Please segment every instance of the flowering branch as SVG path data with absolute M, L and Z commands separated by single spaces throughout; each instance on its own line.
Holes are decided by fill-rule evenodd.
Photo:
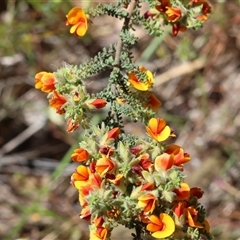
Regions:
M 123 225 L 128 228 L 137 230 L 133 236 L 135 240 L 141 240 L 143 235 L 149 235 L 159 239 L 199 239 L 203 236 L 207 239 L 212 239 L 210 232 L 205 210 L 198 201 L 203 195 L 203 191 L 197 187 L 191 187 L 185 182 L 184 165 L 190 161 L 190 155 L 179 146 L 174 144 L 167 144 L 166 140 L 172 137 L 176 137 L 173 131 L 164 119 L 156 117 L 156 110 L 162 105 L 152 90 L 155 81 L 153 74 L 143 66 L 137 66 L 133 59 L 131 48 L 138 42 L 138 38 L 132 32 L 134 23 L 143 26 L 149 34 L 161 35 L 165 25 L 172 25 L 173 36 L 188 29 L 201 27 L 211 10 L 207 1 L 201 0 L 182 1 L 178 0 L 145 0 L 150 6 L 148 11 L 142 15 L 140 9 L 142 0 L 120 0 L 112 4 L 99 4 L 96 8 L 90 9 L 86 12 L 80 7 L 76 7 L 68 12 L 66 25 L 70 26 L 70 32 L 83 37 L 88 29 L 89 20 L 102 15 L 107 15 L 124 20 L 118 43 L 105 48 L 89 61 L 78 66 L 65 66 L 54 73 L 41 72 L 35 75 L 35 87 L 48 94 L 50 106 L 59 114 L 64 115 L 67 121 L 67 132 L 72 132 L 81 126 L 84 130 L 83 139 L 71 155 L 71 159 L 80 164 L 71 177 L 71 184 L 78 190 L 81 209 L 80 218 L 84 219 L 89 222 L 90 240 L 105 240 L 110 239 L 112 230 L 118 225 Z M 85 84 L 85 79 L 95 74 L 106 70 L 111 71 L 108 84 L 103 90 L 95 94 L 88 93 Z M 134 122 L 139 121 L 145 125 L 147 136 L 143 138 L 125 133 L 123 115 Z M 97 110 L 105 107 L 107 103 L 111 106 L 106 118 L 101 120 L 97 126 L 90 123 Z

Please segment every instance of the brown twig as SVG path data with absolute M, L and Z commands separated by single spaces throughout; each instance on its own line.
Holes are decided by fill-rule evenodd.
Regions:
M 132 0 L 128 6 L 127 9 L 128 15 L 125 19 L 123 25 L 122 30 L 129 27 L 130 20 L 133 12 L 137 5 L 138 0 Z M 119 39 L 117 43 L 115 57 L 115 64 L 114 62 L 115 67 L 119 67 L 120 62 L 120 58 L 122 47 L 123 42 L 122 41 L 120 37 L 119 38 Z
M 131 17 L 135 8 L 136 8 L 138 1 L 139 0 L 131 0 L 127 8 L 128 15 L 127 16 L 124 20 L 123 25 L 121 31 L 122 31 L 129 28 L 129 24 L 131 19 Z M 120 36 L 119 39 L 117 43 L 115 56 L 114 63 L 114 67 L 113 72 L 114 70 L 119 71 L 120 65 L 120 59 L 123 43 L 123 42 Z M 111 87 L 111 91 L 112 93 L 116 93 L 116 84 L 112 84 Z M 116 114 L 115 113 L 111 114 L 114 116 L 115 115 L 116 117 Z M 118 120 L 117 118 L 116 120 Z

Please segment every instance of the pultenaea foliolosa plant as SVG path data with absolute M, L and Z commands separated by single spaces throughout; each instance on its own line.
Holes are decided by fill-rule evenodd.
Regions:
M 180 146 L 164 142 L 169 138 L 175 137 L 173 130 L 169 127 L 164 119 L 156 116 L 156 111 L 162 104 L 153 93 L 154 77 L 152 73 L 143 66 L 138 66 L 133 60 L 132 47 L 139 41 L 134 32 L 134 25 L 139 25 L 146 29 L 148 34 L 159 36 L 163 33 L 165 25 L 171 25 L 173 35 L 192 29 L 200 28 L 212 9 L 206 0 L 119 0 L 111 4 L 100 4 L 93 8 L 84 11 L 81 7 L 75 7 L 68 12 L 66 25 L 70 27 L 70 33 L 83 37 L 94 19 L 102 15 L 107 15 L 123 20 L 123 25 L 117 42 L 104 49 L 88 61 L 78 66 L 65 65 L 54 73 L 44 72 L 37 73 L 35 77 L 35 87 L 48 94 L 49 104 L 59 114 L 63 115 L 67 121 L 66 132 L 73 132 L 79 127 L 83 128 L 82 140 L 72 154 L 71 159 L 80 164 L 71 177 L 71 184 L 78 190 L 81 209 L 80 218 L 89 222 L 91 240 L 101 240 L 110 239 L 111 232 L 118 224 L 137 231 L 132 234 L 133 239 L 141 239 L 141 236 L 151 234 L 154 238 L 165 239 L 212 239 L 209 224 L 205 218 L 206 214 L 205 209 L 198 201 L 203 195 L 203 191 L 197 187 L 190 188 L 184 179 L 184 164 L 190 161 L 190 156 Z M 108 83 L 102 91 L 92 94 L 87 91 L 85 80 L 93 75 L 105 71 L 110 72 Z M 146 127 L 146 137 L 139 137 L 124 133 L 124 116 L 134 122 L 141 121 Z M 92 124 L 91 120 L 98 110 L 108 105 L 107 115 L 96 125 Z M 142 15 L 140 10 L 142 2 L 148 3 L 150 9 Z

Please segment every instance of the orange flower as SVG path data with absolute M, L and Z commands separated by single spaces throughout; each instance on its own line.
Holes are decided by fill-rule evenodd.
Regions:
M 71 179 L 71 183 L 75 188 L 80 189 L 80 186 L 81 188 L 84 183 L 85 185 L 87 180 L 88 181 L 90 174 L 90 169 L 82 165 L 81 165 L 76 169 L 75 173 L 72 174 Z
M 82 207 L 86 207 L 88 204 L 87 200 L 84 198 L 90 194 L 90 192 L 93 192 L 94 190 L 90 182 L 84 182 L 84 184 L 81 184 L 79 187 L 79 200 L 80 204 Z
M 190 155 L 188 153 L 184 153 L 184 150 L 180 147 L 177 145 L 170 145 L 166 150 L 165 152 L 169 154 L 173 155 L 174 161 L 174 165 L 179 166 L 183 166 L 183 164 L 189 161 L 190 161 Z
M 207 1 L 205 0 L 191 0 L 189 4 L 191 6 L 195 5 L 196 6 L 202 5 L 202 10 L 201 8 L 202 15 L 198 16 L 197 19 L 203 21 L 205 21 L 207 19 L 207 15 L 211 13 L 211 7 Z
M 149 223 L 146 227 L 147 230 L 151 232 L 151 235 L 156 238 L 166 238 L 173 234 L 173 233 L 175 230 L 175 225 L 173 219 L 168 214 L 162 213 L 158 216 L 152 215 L 149 217 Z
M 148 70 L 147 70 L 142 66 L 140 66 L 139 69 L 142 72 L 146 74 L 147 77 L 148 78 L 143 81 L 140 80 L 134 72 L 130 72 L 128 78 L 128 80 L 133 87 L 138 90 L 142 91 L 146 91 L 150 88 L 151 88 L 154 82 L 154 79 L 152 73 Z
M 90 169 L 88 167 L 81 165 L 77 167 L 76 172 L 75 174 L 74 172 L 72 176 L 75 180 L 80 181 L 87 181 L 89 179 L 90 173 Z
M 166 153 L 164 153 L 156 157 L 154 162 L 154 166 L 156 170 L 156 171 L 160 172 L 164 170 L 166 171 L 166 170 L 170 169 L 173 165 L 174 161 L 173 156 Z
M 179 218 L 184 214 L 184 209 L 186 208 L 187 204 L 187 202 L 185 201 L 181 202 L 178 202 L 173 208 L 173 210 L 176 216 Z
M 176 197 L 175 200 L 185 200 L 189 199 L 190 195 L 190 188 L 188 184 L 183 182 L 180 184 L 180 188 L 179 189 L 175 189 L 174 192 L 176 193 Z
M 91 186 L 95 186 L 99 188 L 101 186 L 102 180 L 101 176 L 97 173 L 94 173 L 90 175 L 89 181 L 91 185 Z
M 182 25 L 178 23 L 177 24 L 173 24 L 172 27 L 172 32 L 174 36 L 178 36 L 177 35 L 179 31 L 184 32 L 187 30 L 186 26 Z
M 90 233 L 90 239 L 88 240 L 106 240 L 108 234 L 108 230 L 107 229 L 103 227 L 100 227 L 95 230 L 91 230 Z
M 138 208 L 139 206 L 142 210 L 143 208 L 144 213 L 152 213 L 154 210 L 156 206 L 156 202 L 157 200 L 155 196 L 153 194 L 149 193 L 139 197 L 138 200 Z
M 179 202 L 174 206 L 173 210 L 176 216 L 179 218 L 180 218 L 183 214 L 185 218 L 188 222 L 188 225 L 192 227 L 199 228 L 203 228 L 203 225 L 197 221 L 198 215 L 198 211 L 192 206 L 187 207 L 187 202 L 185 201 L 181 202 Z
M 53 95 L 52 96 L 49 100 L 49 105 L 53 108 L 55 109 L 58 114 L 62 114 L 66 112 L 65 111 L 63 107 L 63 106 L 67 101 L 65 97 L 56 91 L 53 91 Z
M 165 141 L 171 134 L 171 130 L 169 126 L 167 126 L 165 120 L 161 118 L 151 118 L 149 121 L 148 126 L 146 126 L 146 130 L 150 136 L 154 139 L 159 142 Z
M 95 169 L 96 169 L 97 172 L 101 174 L 101 176 L 102 176 L 114 169 L 114 165 L 115 166 L 112 160 L 111 160 L 105 156 L 103 156 L 103 157 L 98 160 L 97 160 Z
M 157 0 L 162 4 L 157 6 L 156 5 L 156 9 L 162 13 L 165 13 L 167 11 L 167 7 L 171 7 L 171 5 L 170 0 Z
M 152 110 L 156 111 L 162 104 L 161 103 L 157 97 L 153 94 L 151 94 L 148 98 L 148 100 L 146 104 L 144 106 L 145 108 L 149 107 L 153 109 Z
M 95 173 L 91 174 L 90 172 L 88 180 L 84 182 L 79 183 L 79 198 L 80 204 L 82 207 L 86 207 L 88 204 L 86 198 L 89 194 L 97 189 L 99 189 L 101 185 L 102 181 L 102 180 L 99 174 Z M 75 184 L 76 186 L 76 183 Z
M 74 131 L 80 126 L 79 123 L 72 121 L 74 120 L 70 118 L 69 120 L 68 118 L 66 131 L 69 133 L 73 132 Z
M 185 211 L 185 216 L 187 217 L 189 226 L 197 228 L 203 228 L 203 225 L 197 221 L 198 215 L 198 211 L 192 206 L 188 207 Z
M 86 16 L 85 13 L 82 8 L 76 7 L 74 7 L 74 8 L 70 10 L 68 14 L 66 15 L 67 19 L 66 25 L 72 25 L 72 27 L 70 29 L 70 33 L 74 33 L 79 36 L 84 36 L 88 28 L 88 21 Z
M 208 20 L 207 19 L 207 15 L 211 13 L 211 6 L 205 1 L 203 1 L 202 11 L 202 15 L 197 17 L 197 19 L 201 20 L 202 21 Z
M 71 159 L 74 161 L 78 162 L 82 162 L 88 160 L 89 155 L 87 151 L 85 149 L 79 148 L 77 149 L 75 149 L 73 154 L 71 155 Z
M 181 18 L 181 9 L 177 8 L 170 7 L 166 7 L 167 9 L 167 11 L 165 13 L 169 22 L 175 22 Z
M 162 4 L 160 6 L 156 6 L 156 9 L 162 13 L 166 16 L 168 21 L 170 22 L 174 22 L 178 21 L 181 17 L 182 16 L 182 12 L 180 8 L 174 7 L 172 7 L 170 0 L 160 0 L 158 1 Z
M 106 100 L 102 99 L 89 99 L 91 100 L 87 100 L 85 103 L 88 108 L 92 110 L 96 109 L 100 109 L 106 106 L 107 103 Z
M 39 89 L 44 92 L 51 92 L 55 90 L 55 78 L 53 74 L 53 73 L 44 72 L 40 72 L 35 75 L 35 88 L 38 89 Z

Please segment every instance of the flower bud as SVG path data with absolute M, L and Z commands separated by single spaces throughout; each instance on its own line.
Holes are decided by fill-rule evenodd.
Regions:
M 88 109 L 92 110 L 99 109 L 100 109 L 106 106 L 107 103 L 106 100 L 102 99 L 91 99 L 86 101 L 85 102 L 85 103 Z
M 107 136 L 107 140 L 112 139 L 116 139 L 120 133 L 120 128 L 118 127 L 116 127 L 112 129 L 108 132 Z
M 68 118 L 66 131 L 69 133 L 73 132 L 74 131 L 80 126 L 79 123 L 72 121 L 74 120 L 70 118 L 69 120 Z

